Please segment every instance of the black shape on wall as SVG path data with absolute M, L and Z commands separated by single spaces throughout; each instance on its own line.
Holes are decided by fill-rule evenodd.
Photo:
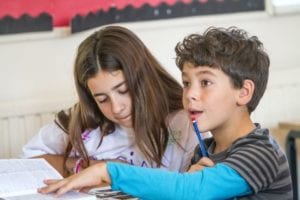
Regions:
M 0 35 L 8 34 L 21 33 L 30 32 L 51 31 L 52 29 L 52 17 L 49 15 L 45 13 L 41 13 L 40 15 L 36 17 L 32 17 L 27 14 L 22 15 L 20 18 L 16 19 L 10 16 L 6 16 L 0 20 Z
M 265 9 L 264 0 L 226 0 L 222 1 L 210 0 L 205 3 L 201 3 L 198 1 L 192 1 L 189 5 L 182 2 L 178 2 L 172 6 L 167 5 L 166 3 L 162 3 L 156 7 L 151 7 L 148 3 L 137 9 L 130 5 L 121 10 L 117 10 L 116 8 L 112 8 L 105 12 L 101 10 L 95 13 L 90 13 L 85 16 L 76 15 L 71 21 L 71 29 L 72 33 L 78 32 L 99 26 L 113 23 L 128 22 L 142 21 L 149 20 L 166 19 L 171 18 L 192 16 L 201 15 L 219 14 L 241 12 L 264 10 Z

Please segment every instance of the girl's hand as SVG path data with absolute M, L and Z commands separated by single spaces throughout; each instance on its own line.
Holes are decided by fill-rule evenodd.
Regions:
M 205 167 L 213 167 L 215 165 L 213 161 L 207 157 L 202 157 L 196 164 L 192 165 L 191 166 L 188 171 L 189 172 L 195 172 L 201 170 Z
M 71 190 L 83 190 L 83 189 L 97 186 L 103 183 L 111 183 L 110 176 L 108 172 L 106 167 L 106 163 L 101 163 L 90 166 L 84 170 L 83 170 L 79 173 L 71 176 L 67 178 L 60 180 L 45 180 L 44 182 L 47 186 L 38 189 L 38 192 L 44 194 L 54 192 L 59 196 Z
M 65 164 L 68 174 L 69 175 L 75 174 L 74 173 L 74 168 L 76 161 L 76 159 L 72 157 L 68 157 L 70 158 L 67 158 L 66 162 L 66 166 Z
M 66 161 L 67 176 L 64 177 L 66 177 L 75 174 L 75 168 L 77 168 L 76 165 L 80 158 L 78 159 L 73 158 L 75 157 L 68 157 Z M 129 163 L 123 160 L 119 159 L 108 159 L 100 160 L 90 159 L 89 162 L 89 166 L 99 163 L 104 163 L 108 161 L 113 162 L 118 162 L 125 163 L 129 164 Z M 80 171 L 87 167 L 82 166 L 83 160 L 81 158 L 82 162 L 79 167 L 78 171 Z

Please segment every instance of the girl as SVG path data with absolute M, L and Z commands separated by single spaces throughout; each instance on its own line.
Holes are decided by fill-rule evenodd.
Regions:
M 63 174 L 66 170 L 77 172 L 90 165 L 105 160 L 116 160 L 143 167 L 161 167 L 177 171 L 185 171 L 189 165 L 192 154 L 197 141 L 191 127 L 188 122 L 188 117 L 182 109 L 182 88 L 179 83 L 166 72 L 139 38 L 132 32 L 125 28 L 117 26 L 109 26 L 96 32 L 83 41 L 79 47 L 75 63 L 74 74 L 76 88 L 80 101 L 68 112 L 60 112 L 55 123 L 49 124 L 42 128 L 39 132 L 23 149 L 24 157 L 44 157 Z

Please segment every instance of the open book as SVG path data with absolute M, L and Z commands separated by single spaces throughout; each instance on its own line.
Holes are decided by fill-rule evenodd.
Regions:
M 46 160 L 42 159 L 0 159 L 0 200 L 19 200 L 23 199 L 30 200 L 69 200 L 73 199 L 80 200 L 95 200 L 97 199 L 95 195 L 86 194 L 74 191 L 67 193 L 63 195 L 58 198 L 51 194 L 45 195 L 37 193 L 37 189 L 46 185 L 43 182 L 44 179 L 61 179 L 63 178 Z

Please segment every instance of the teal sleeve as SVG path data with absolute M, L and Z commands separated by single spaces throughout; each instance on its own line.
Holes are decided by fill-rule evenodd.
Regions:
M 200 199 L 229 199 L 234 197 L 247 195 L 253 193 L 249 185 L 235 170 L 224 164 L 218 164 L 213 167 L 207 167 L 200 171 L 192 173 L 180 173 L 172 172 L 161 169 L 145 168 L 118 163 L 108 162 L 107 164 L 107 168 L 112 180 L 112 189 L 116 190 L 120 190 L 124 192 L 140 198 L 144 200 L 176 200 L 191 199 L 195 200 Z

